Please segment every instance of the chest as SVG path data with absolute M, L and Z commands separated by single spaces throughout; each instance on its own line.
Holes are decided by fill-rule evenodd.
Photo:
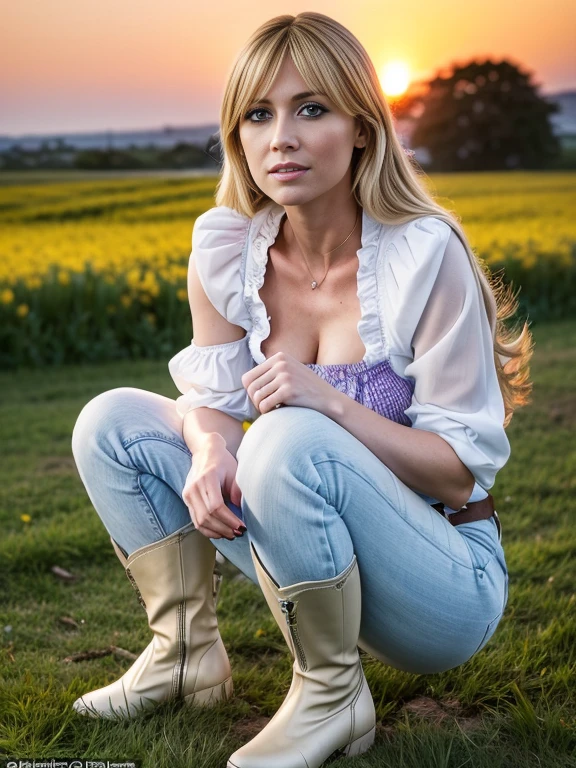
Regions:
M 353 249 L 339 263 L 331 266 L 323 282 L 325 269 L 320 273 L 316 267 L 312 269 L 314 277 L 321 285 L 313 290 L 311 286 L 312 278 L 304 262 L 297 259 L 286 259 L 273 245 L 269 249 L 264 282 L 258 293 L 270 318 L 270 335 L 262 341 L 261 350 L 267 359 L 281 350 L 291 355 L 304 364 L 313 363 L 323 365 L 356 363 L 364 358 L 366 351 L 358 333 L 357 326 L 361 316 L 357 279 L 358 259 Z

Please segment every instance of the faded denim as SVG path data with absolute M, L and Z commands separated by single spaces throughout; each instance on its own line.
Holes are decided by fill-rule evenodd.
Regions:
M 250 579 L 258 584 L 248 545 L 252 541 L 264 565 L 281 587 L 301 581 L 329 579 L 344 570 L 356 553 L 362 586 L 362 615 L 359 645 L 393 667 L 415 673 L 435 673 L 458 666 L 482 649 L 494 633 L 508 601 L 508 572 L 501 540 L 501 529 L 494 518 L 454 526 L 405 484 L 358 439 L 333 420 L 316 410 L 288 406 L 260 416 L 245 433 L 237 453 L 237 481 L 243 495 L 241 509 L 225 498 L 226 505 L 247 523 L 247 534 L 235 540 L 211 539 L 215 547 Z M 72 448 L 77 467 L 88 495 L 110 536 L 129 554 L 190 524 L 190 513 L 181 495 L 193 458 L 182 436 L 182 421 L 172 399 L 142 389 L 123 387 L 106 391 L 89 401 L 79 415 L 72 434 Z

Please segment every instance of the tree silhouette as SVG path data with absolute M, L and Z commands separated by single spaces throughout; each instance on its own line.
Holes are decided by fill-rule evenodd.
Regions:
M 544 167 L 561 152 L 559 143 L 553 132 L 548 116 L 557 111 L 559 107 L 544 100 L 538 93 L 528 74 L 505 59 L 497 63 L 489 59 L 483 62 L 472 61 L 464 66 L 456 65 L 446 77 L 438 74 L 424 88 L 419 84 L 393 107 L 395 118 L 406 119 L 415 122 L 409 145 L 415 149 L 423 147 L 430 153 L 430 170 L 441 171 L 461 170 L 466 171 L 510 169 L 518 168 L 535 169 Z

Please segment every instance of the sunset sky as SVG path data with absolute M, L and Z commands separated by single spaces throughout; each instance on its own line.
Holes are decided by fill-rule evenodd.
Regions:
M 506 57 L 532 74 L 542 94 L 576 87 L 575 31 L 576 27 L 576 4 L 571 0 L 522 0 L 486 0 L 478 5 L 457 0 L 413 0 L 408 4 L 366 0 L 319 0 L 307 3 L 224 0 L 203 3 L 177 0 L 51 0 L 45 3 L 29 0 L 3 0 L 0 46 L 0 134 L 119 130 L 194 125 L 216 122 L 225 79 L 235 56 L 251 33 L 265 20 L 281 14 L 295 14 L 307 10 L 328 14 L 349 28 L 365 46 L 379 72 L 391 61 L 405 63 L 412 79 L 424 79 L 454 62 L 464 62 L 471 58 Z

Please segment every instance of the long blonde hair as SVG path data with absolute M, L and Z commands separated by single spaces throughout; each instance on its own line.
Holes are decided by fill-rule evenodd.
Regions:
M 510 286 L 492 275 L 486 263 L 471 250 L 457 214 L 440 206 L 426 189 L 423 172 L 407 156 L 395 132 L 391 113 L 372 62 L 362 45 L 351 32 L 332 18 L 316 12 L 303 12 L 296 16 L 280 15 L 264 23 L 254 32 L 236 58 L 227 80 L 220 112 L 220 139 L 223 152 L 223 165 L 216 192 L 215 205 L 228 206 L 251 218 L 272 201 L 255 185 L 241 147 L 239 125 L 249 106 L 265 95 L 273 82 L 288 51 L 299 73 L 312 91 L 322 92 L 345 113 L 364 122 L 368 135 L 366 148 L 354 148 L 352 158 L 352 192 L 357 202 L 374 219 L 385 224 L 403 224 L 423 215 L 432 215 L 446 222 L 457 234 L 464 246 L 481 290 L 492 332 L 496 369 L 505 407 L 504 426 L 508 426 L 515 408 L 529 404 L 532 384 L 529 378 L 529 361 L 533 352 L 532 336 L 526 321 L 518 336 L 504 324 L 516 312 L 518 301 Z

